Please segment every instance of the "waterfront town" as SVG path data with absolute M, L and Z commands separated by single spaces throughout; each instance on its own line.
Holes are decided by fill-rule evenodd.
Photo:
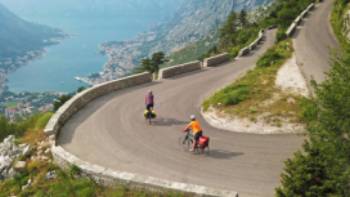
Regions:
M 24 118 L 33 114 L 40 112 L 45 112 L 49 111 L 53 109 L 53 102 L 62 94 L 58 93 L 51 93 L 47 92 L 43 93 L 35 93 L 29 92 L 13 93 L 8 91 L 4 91 L 0 97 L 0 113 L 4 115 L 8 120 L 13 121 Z

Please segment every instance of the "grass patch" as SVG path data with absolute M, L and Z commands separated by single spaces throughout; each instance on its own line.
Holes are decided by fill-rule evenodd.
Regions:
M 95 196 L 104 197 L 129 197 L 159 197 L 164 196 L 182 197 L 187 195 L 175 192 L 170 192 L 163 194 L 148 191 L 140 189 L 134 189 L 128 188 L 122 185 L 117 185 L 113 187 L 104 187 L 97 184 L 94 181 L 87 177 L 80 175 L 80 171 L 76 167 L 72 167 L 69 170 L 65 171 L 50 163 L 40 162 L 35 161 L 28 164 L 26 170 L 12 179 L 10 179 L 0 182 L 0 197 L 17 196 L 29 196 L 44 197 L 48 196 L 71 197 L 97 197 Z M 55 171 L 56 175 L 56 179 L 48 180 L 46 178 L 46 174 L 50 171 Z M 32 179 L 32 184 L 29 188 L 22 190 L 22 186 L 26 184 L 29 179 Z
M 50 112 L 41 114 L 35 115 L 22 122 L 19 126 L 24 132 L 19 141 L 22 143 L 25 143 L 33 145 L 37 142 L 40 141 L 44 140 L 46 136 L 43 132 L 43 130 L 49 120 L 53 114 Z
M 284 45 L 279 46 L 281 47 L 277 47 L 269 49 L 257 62 L 257 66 L 260 67 L 269 67 L 274 65 L 279 66 L 284 63 L 284 62 L 286 59 L 291 57 L 290 53 L 292 49 L 288 48 L 290 46 Z M 292 43 L 286 42 L 289 45 Z
M 249 94 L 251 90 L 249 86 L 243 83 L 236 83 L 238 84 L 233 84 L 227 87 L 213 95 L 210 99 L 206 100 L 203 105 L 204 106 L 204 110 L 206 110 L 211 106 L 219 107 L 224 106 L 236 105 L 243 101 L 247 99 Z
M 51 112 L 46 112 L 48 113 L 43 113 L 34 115 L 26 119 L 15 122 L 10 122 L 4 117 L 0 117 L 0 141 L 1 141 L 9 135 L 14 135 L 18 138 L 22 138 L 25 140 L 22 142 L 28 142 L 41 139 L 43 139 L 38 137 L 39 136 L 43 136 L 43 135 L 42 131 L 52 114 Z
M 284 120 L 288 120 L 290 122 L 298 122 L 302 121 L 300 114 L 302 97 L 295 95 L 283 92 L 275 86 L 275 81 L 277 73 L 280 68 L 292 55 L 293 49 L 291 40 L 286 40 L 276 44 L 276 45 L 267 51 L 259 60 L 255 69 L 248 72 L 245 76 L 228 86 L 214 94 L 203 103 L 203 107 L 205 111 L 212 107 L 224 113 L 235 117 L 246 118 L 254 121 L 263 116 L 264 121 L 273 125 L 280 126 Z
M 0 197 L 10 196 L 14 195 L 19 196 L 85 196 L 96 196 L 95 193 L 99 189 L 97 185 L 93 182 L 87 178 L 80 178 L 76 179 L 52 164 L 41 162 L 30 162 L 25 172 L 23 172 L 15 177 L 15 178 L 0 182 L 0 190 L 1 191 Z M 56 171 L 57 178 L 52 180 L 46 180 L 46 173 L 52 170 Z M 32 181 L 32 185 L 28 189 L 22 190 L 22 186 L 26 184 L 29 179 L 33 180 Z

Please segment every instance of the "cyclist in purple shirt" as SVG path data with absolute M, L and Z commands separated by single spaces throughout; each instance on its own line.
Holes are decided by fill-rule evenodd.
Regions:
M 154 96 L 152 91 L 151 92 L 151 89 L 145 97 L 145 102 L 146 108 L 148 111 L 152 111 L 152 110 L 154 107 Z

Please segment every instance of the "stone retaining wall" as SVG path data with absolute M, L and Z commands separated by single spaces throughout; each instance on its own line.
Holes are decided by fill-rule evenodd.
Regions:
M 203 67 L 214 67 L 219 66 L 219 65 L 230 61 L 230 57 L 228 53 L 224 53 L 217 55 L 204 59 Z
M 59 109 L 52 117 L 49 121 L 44 130 L 46 135 L 57 135 L 60 129 L 72 115 L 78 111 L 82 108 L 87 104 L 98 97 L 105 95 L 114 91 L 142 84 L 152 82 L 152 75 L 149 73 L 142 73 L 139 74 L 112 81 L 100 84 L 92 87 L 77 94 L 63 105 Z
M 161 69 L 159 72 L 159 79 L 163 79 L 168 78 L 185 73 L 196 71 L 201 69 L 202 65 L 200 61 L 193 61 L 195 62 L 191 62 L 183 64 L 173 66 Z
M 312 3 L 297 17 L 289 27 L 286 32 L 286 36 L 289 37 L 291 37 L 294 33 L 296 29 L 301 22 L 307 15 L 315 6 L 315 5 L 316 4 Z

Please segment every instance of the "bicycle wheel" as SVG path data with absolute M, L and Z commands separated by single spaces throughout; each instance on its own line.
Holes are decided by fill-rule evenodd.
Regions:
M 189 151 L 190 148 L 192 144 L 192 140 L 190 139 L 186 136 L 181 136 L 179 139 L 179 143 L 183 150 L 188 151 Z

